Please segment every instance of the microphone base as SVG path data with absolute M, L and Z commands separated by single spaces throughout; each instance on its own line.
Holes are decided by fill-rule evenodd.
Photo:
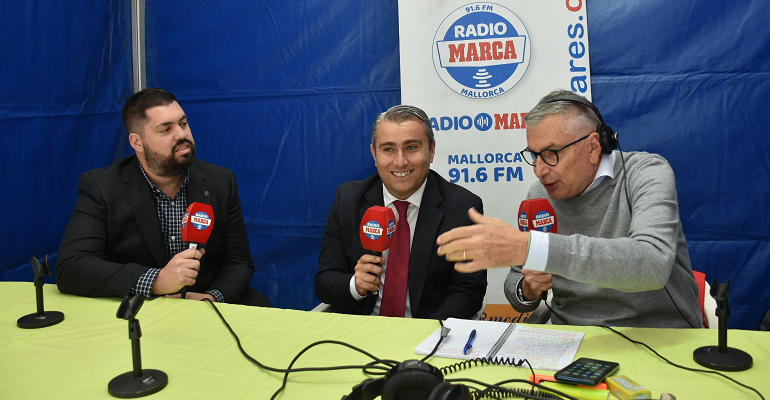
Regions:
M 723 371 L 740 371 L 748 369 L 753 365 L 753 359 L 749 354 L 739 349 L 727 347 L 727 352 L 721 353 L 718 346 L 704 346 L 696 349 L 693 353 L 693 359 L 699 364 L 707 368 Z
M 17 325 L 19 328 L 30 329 L 42 328 L 58 324 L 64 320 L 64 315 L 62 312 L 54 311 L 47 311 L 42 314 L 34 313 L 21 317 L 17 321 Z
M 110 381 L 108 385 L 109 394 L 114 397 L 123 398 L 134 398 L 141 397 L 153 394 L 165 388 L 168 382 L 168 378 L 166 374 L 160 370 L 148 369 L 143 369 L 142 373 L 139 377 L 135 377 L 133 371 L 127 372 L 117 376 Z

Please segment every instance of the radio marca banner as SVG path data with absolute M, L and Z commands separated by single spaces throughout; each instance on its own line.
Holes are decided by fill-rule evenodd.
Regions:
M 419 1 L 399 0 L 400 57 L 402 102 L 423 108 L 431 119 L 437 144 L 432 168 L 447 179 L 469 189 L 483 199 L 486 215 L 502 219 L 514 227 L 517 223 L 517 211 L 530 186 L 536 179 L 532 167 L 525 163 L 519 152 L 527 146 L 525 116 L 541 97 L 554 89 L 567 89 L 591 99 L 587 24 L 584 0 L 501 0 L 497 2 L 480 2 L 433 0 Z M 503 293 L 503 284 L 508 268 L 489 270 L 487 319 L 504 319 L 511 308 Z

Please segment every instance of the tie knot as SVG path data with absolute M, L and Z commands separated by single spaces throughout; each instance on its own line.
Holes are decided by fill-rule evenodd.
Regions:
M 399 215 L 399 218 L 406 218 L 406 214 L 408 207 L 410 203 L 407 201 L 396 200 L 394 203 Z

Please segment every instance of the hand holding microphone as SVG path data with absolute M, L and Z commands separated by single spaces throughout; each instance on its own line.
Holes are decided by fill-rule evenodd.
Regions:
M 360 225 L 359 234 L 363 248 L 369 251 L 369 254 L 362 255 L 355 266 L 355 281 L 356 291 L 362 296 L 377 292 L 381 283 L 380 277 L 384 260 L 381 254 L 390 247 L 395 231 L 396 223 L 395 214 L 391 208 L 379 206 L 372 206 L 365 212 Z
M 175 255 L 159 273 L 152 287 L 152 294 L 161 295 L 179 292 L 183 288 L 193 285 L 197 278 L 200 267 L 200 259 L 205 252 L 204 249 L 188 249 Z
M 188 273 L 195 276 L 188 276 L 192 281 L 188 280 L 186 285 L 181 290 L 181 298 L 185 298 L 190 286 L 194 284 L 197 277 L 200 266 L 200 259 L 205 252 L 201 248 L 201 251 L 197 251 L 199 245 L 205 244 L 209 239 L 213 230 L 214 220 L 214 215 L 212 205 L 196 202 L 194 202 L 189 205 L 181 222 L 181 236 L 183 242 L 190 242 L 189 249 L 181 253 L 177 256 L 193 251 L 192 255 L 196 256 L 197 267 L 194 272 L 190 271 Z

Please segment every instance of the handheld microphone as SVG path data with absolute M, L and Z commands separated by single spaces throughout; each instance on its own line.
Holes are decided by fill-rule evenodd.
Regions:
M 214 215 L 212 205 L 197 202 L 193 202 L 188 207 L 181 221 L 181 236 L 183 242 L 190 242 L 189 249 L 197 249 L 199 245 L 204 245 L 209 239 L 213 230 L 214 220 Z M 181 292 L 181 297 L 185 298 L 186 294 L 190 286 L 185 286 Z
M 526 232 L 531 230 L 535 230 L 543 232 L 557 233 L 558 224 L 554 209 L 548 200 L 543 198 L 535 198 L 522 201 L 518 213 L 518 226 L 520 231 Z
M 212 205 L 197 202 L 193 202 L 188 207 L 181 221 L 181 234 L 183 242 L 190 242 L 189 248 L 197 249 L 198 246 L 206 243 L 210 237 L 213 229 L 214 221 L 214 215 Z
M 527 232 L 531 230 L 535 230 L 545 232 L 557 233 L 558 224 L 554 209 L 548 200 L 544 198 L 537 198 L 535 199 L 528 199 L 521 202 L 518 213 L 518 226 L 520 231 Z M 544 291 L 541 296 L 542 300 L 547 301 L 548 291 Z
M 362 246 L 373 255 L 379 256 L 390 247 L 396 227 L 395 214 L 391 208 L 380 206 L 371 206 L 365 213 L 362 219 L 359 232 Z
M 382 256 L 382 252 L 390 248 L 396 227 L 395 214 L 391 208 L 380 206 L 371 206 L 365 213 L 362 219 L 359 231 L 360 238 L 363 248 L 369 251 L 370 255 Z

